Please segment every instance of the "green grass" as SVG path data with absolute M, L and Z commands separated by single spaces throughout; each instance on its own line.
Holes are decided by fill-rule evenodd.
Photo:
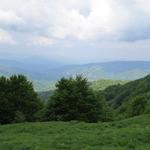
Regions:
M 71 122 L 57 122 L 35 123 L 26 123 L 0 126 L 0 150 L 150 150 L 150 114 L 145 116 L 136 117 L 129 119 L 125 120 L 116 122 L 104 123 L 99 123 L 91 124 L 73 121 Z

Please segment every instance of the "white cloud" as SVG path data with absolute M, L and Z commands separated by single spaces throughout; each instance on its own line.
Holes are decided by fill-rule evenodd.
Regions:
M 136 6 L 144 12 L 150 14 L 150 1 L 146 0 L 134 0 L 136 4 Z
M 15 44 L 15 42 L 12 37 L 8 32 L 1 29 L 0 30 L 0 43 L 5 44 Z
M 21 31 L 34 37 L 34 34 L 38 35 L 43 37 L 34 40 L 33 44 L 38 43 L 46 43 L 54 43 L 45 37 L 49 37 L 51 39 L 55 38 L 58 40 L 65 39 L 90 40 L 94 40 L 98 39 L 103 40 L 125 40 L 145 38 L 150 38 L 147 32 L 149 28 L 150 24 L 150 20 L 148 19 L 150 16 L 149 2 L 146 0 L 128 0 L 124 1 L 116 0 L 54 0 L 11 0 L 0 0 L 0 27 L 8 31 L 12 30 L 21 34 Z M 132 30 L 134 32 L 131 36 Z
M 53 21 L 52 22 L 52 26 L 49 27 L 49 33 L 52 33 L 52 35 L 58 38 L 72 37 L 75 38 L 83 40 L 86 39 L 94 39 L 98 37 L 102 37 L 105 39 L 108 35 L 110 36 L 115 34 L 114 31 L 112 24 L 112 10 L 110 5 L 109 7 L 107 0 L 103 0 L 99 1 L 100 0 L 93 0 L 95 1 L 90 0 L 89 2 L 89 6 L 87 10 L 88 15 L 84 15 L 81 10 L 76 8 L 68 9 L 65 7 L 62 9 L 61 7 L 56 9 L 60 10 L 54 15 L 55 20 Z
M 16 25 L 22 23 L 23 23 L 23 22 L 22 18 L 19 17 L 15 14 L 16 13 L 10 10 L 8 11 L 1 10 L 3 9 L 0 9 L 0 24 L 4 26 L 5 25 L 11 25 L 9 24 L 14 25 Z
M 49 46 L 53 45 L 55 41 L 54 40 L 54 39 L 48 37 L 40 36 L 36 36 L 38 37 L 34 37 L 32 40 L 32 42 L 34 45 L 45 46 Z

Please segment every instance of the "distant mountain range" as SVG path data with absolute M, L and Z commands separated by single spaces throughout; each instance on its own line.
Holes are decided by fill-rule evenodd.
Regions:
M 9 75 L 16 74 L 22 74 L 26 75 L 29 79 L 33 80 L 36 90 L 47 90 L 54 86 L 53 82 L 55 82 L 62 77 L 65 76 L 65 77 L 74 76 L 77 74 L 81 74 L 85 76 L 91 81 L 93 81 L 101 79 L 122 80 L 134 80 L 145 76 L 149 74 L 150 72 L 150 61 L 117 61 L 98 63 L 85 64 L 77 65 L 66 65 L 52 61 L 42 59 L 33 59 L 20 61 L 0 59 L 0 75 L 11 76 Z

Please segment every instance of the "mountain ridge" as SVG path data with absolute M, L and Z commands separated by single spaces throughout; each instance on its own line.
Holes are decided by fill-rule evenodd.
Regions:
M 113 61 L 96 63 L 80 64 L 65 64 L 67 65 L 61 64 L 57 64 L 57 62 L 55 67 L 51 67 L 55 64 L 54 63 L 53 61 L 51 65 L 51 61 L 43 60 L 39 66 L 39 62 L 37 63 L 36 64 L 37 60 L 28 61 L 28 60 L 21 62 L 22 61 L 0 59 L 0 75 L 11 76 L 9 75 L 16 74 L 23 74 L 27 76 L 30 80 L 32 80 L 38 91 L 41 84 L 41 86 L 45 85 L 45 87 L 48 87 L 48 84 L 56 82 L 58 80 L 62 77 L 67 77 L 74 76 L 78 74 L 81 74 L 86 77 L 91 81 L 94 81 L 102 79 L 121 80 L 134 80 L 145 76 L 149 74 L 150 72 L 150 61 Z M 43 90 L 45 89 L 40 89 Z

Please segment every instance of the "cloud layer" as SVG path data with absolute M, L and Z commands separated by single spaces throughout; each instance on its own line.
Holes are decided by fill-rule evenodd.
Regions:
M 12 37 L 8 32 L 1 29 L 0 30 L 0 43 L 12 44 L 16 43 L 15 42 Z
M 38 50 L 36 52 L 40 54 L 40 49 L 42 46 L 45 50 L 45 55 L 49 55 L 53 56 L 55 55 L 64 57 L 64 55 L 71 57 L 70 59 L 78 53 L 80 53 L 81 49 L 87 49 L 88 59 L 91 55 L 91 50 L 94 50 L 97 54 L 105 54 L 104 50 L 108 49 L 114 53 L 114 49 L 118 49 L 122 50 L 122 55 L 132 49 L 137 49 L 138 47 L 145 50 L 145 51 L 150 48 L 149 44 L 150 34 L 150 11 L 149 7 L 150 5 L 150 1 L 146 0 L 127 0 L 123 1 L 119 0 L 11 0 L 0 0 L 0 46 L 5 44 L 6 48 L 13 45 L 17 53 L 19 49 L 23 49 L 28 48 L 30 53 L 35 53 L 34 49 Z M 97 57 L 95 53 L 92 58 Z M 71 52 L 73 56 L 69 55 Z M 126 51 L 125 53 L 125 49 L 129 49 Z M 121 55 L 121 52 L 117 53 Z M 2 51 L 0 48 L 0 52 Z
M 150 2 L 146 0 L 128 0 L 124 1 L 116 0 L 58 0 L 55 1 L 51 0 L 12 0 L 14 1 L 6 0 L 0 0 L 0 29 L 9 32 L 16 32 L 22 34 L 23 31 L 31 37 L 40 36 L 47 38 L 55 39 L 59 40 L 68 38 L 72 39 L 83 40 L 93 40 L 97 39 L 104 40 L 134 40 L 149 39 L 150 37 L 148 33 L 150 25 L 150 12 L 149 5 L 150 7 Z M 38 40 L 34 40 L 33 44 L 37 41 L 37 44 L 39 44 L 39 40 Z M 51 45 L 52 40 L 49 40 Z M 48 39 L 47 42 L 42 42 L 47 44 Z M 40 41 L 45 41 L 43 39 Z

